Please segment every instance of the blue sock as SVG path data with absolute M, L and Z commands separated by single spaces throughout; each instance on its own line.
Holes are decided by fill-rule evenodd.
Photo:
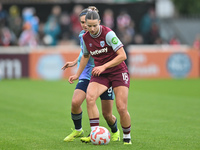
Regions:
M 79 114 L 72 114 L 71 112 L 71 117 L 74 123 L 75 127 L 76 130 L 77 128 L 77 130 L 82 128 L 82 112 Z
M 117 123 L 117 118 L 115 122 L 113 125 L 109 125 L 108 123 L 108 125 L 110 128 L 112 133 L 118 132 L 116 131 L 118 130 Z

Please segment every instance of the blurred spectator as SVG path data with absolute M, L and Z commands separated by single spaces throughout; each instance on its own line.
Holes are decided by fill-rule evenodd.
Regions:
M 169 43 L 170 45 L 174 45 L 175 46 L 180 45 L 180 43 L 179 39 L 175 36 L 174 36 L 170 39 Z
M 102 19 L 103 18 L 102 20 L 104 25 L 112 29 L 114 28 L 114 20 L 113 11 L 110 9 L 106 9 L 104 12 Z
M 44 29 L 44 24 L 45 23 L 41 22 L 39 23 L 38 36 L 39 42 L 38 40 L 38 45 L 45 45 L 44 40 L 43 40 L 45 36 Z
M 152 23 L 151 28 L 149 32 L 149 34 L 147 34 L 148 39 L 148 43 L 145 44 L 162 44 L 162 41 L 160 37 L 160 34 L 158 25 L 156 23 Z
M 47 22 L 44 24 L 43 33 L 44 31 L 43 42 L 46 46 L 47 45 L 53 46 L 57 45 L 58 42 L 60 38 L 61 38 L 60 33 L 62 34 L 60 24 L 61 13 L 62 11 L 61 7 L 58 5 L 54 5 L 51 10 L 51 12 L 47 19 Z M 41 31 L 40 34 L 41 36 Z
M 55 7 L 54 5 L 51 11 L 51 14 L 48 16 L 48 20 L 50 20 L 50 18 L 56 19 L 54 20 L 57 22 L 59 22 L 61 15 L 61 11 L 62 11 L 60 6 L 59 5 L 55 5 Z
M 2 27 L 0 31 L 0 45 L 5 46 L 9 46 L 18 44 L 17 43 L 17 39 L 14 33 L 7 27 Z
M 44 28 L 44 33 L 45 35 L 43 39 L 45 44 L 48 45 L 53 46 L 57 45 L 58 39 L 60 32 L 60 26 L 55 17 L 49 17 L 48 21 L 45 23 Z
M 12 5 L 9 9 L 8 25 L 11 31 L 13 31 L 17 38 L 19 38 L 20 34 L 22 30 L 22 19 L 20 15 L 20 11 L 18 6 L 14 5 Z
M 6 11 L 3 9 L 3 6 L 0 2 L 0 28 L 5 26 L 6 25 L 6 21 L 8 20 L 6 20 L 8 15 Z
M 128 61 L 129 55 L 127 49 L 127 47 L 128 45 L 133 43 L 133 38 L 135 33 L 134 26 L 134 22 L 131 18 L 129 14 L 125 11 L 121 11 L 120 15 L 117 18 L 117 29 L 116 33 L 124 45 L 124 48 L 127 55 L 127 60 L 126 58 L 125 62 L 128 67 L 129 62 Z
M 19 43 L 19 46 L 27 46 L 34 47 L 38 45 L 38 40 L 37 35 L 32 29 L 30 22 L 26 22 L 23 26 L 23 31 L 20 36 L 18 43 Z
M 72 34 L 70 30 L 71 25 L 70 22 L 70 17 L 68 13 L 66 12 L 65 12 L 61 14 L 60 21 L 59 21 L 61 29 L 61 39 L 64 40 L 69 40 L 70 39 L 70 35 Z
M 79 18 L 79 15 L 83 9 L 83 6 L 81 5 L 75 5 L 73 9 L 73 11 L 71 15 L 70 16 L 71 20 L 72 32 L 72 39 L 75 40 L 76 43 L 79 44 L 79 36 L 78 36 L 80 32 L 82 29 Z
M 31 7 L 27 7 L 23 9 L 22 14 L 24 23 L 29 22 L 33 31 L 36 33 L 38 33 L 39 25 L 39 19 L 36 15 L 36 11 L 35 8 Z
M 121 28 L 128 27 L 129 26 L 131 22 L 131 18 L 129 14 L 124 10 L 122 10 L 119 15 L 118 17 L 117 15 L 117 28 Z
M 193 43 L 193 47 L 198 50 L 200 50 L 200 34 L 197 34 L 197 35 Z
M 134 23 L 132 20 L 128 26 L 124 26 L 118 25 L 117 31 L 116 32 L 118 36 L 122 42 L 125 46 L 133 43 L 133 39 L 135 32 L 134 27 Z
M 34 11 L 33 12 L 33 16 L 31 21 L 32 29 L 34 32 L 38 33 L 39 28 L 39 24 L 40 20 L 38 16 L 36 15 L 36 11 L 37 10 L 33 9 Z
M 79 41 L 78 34 L 82 29 L 79 22 L 79 15 L 83 8 L 83 5 L 75 5 L 72 12 L 68 12 L 66 11 L 62 13 L 61 6 L 57 5 L 53 6 L 51 12 L 48 17 L 46 22 L 40 22 L 39 18 L 36 14 L 37 10 L 33 7 L 24 7 L 20 16 L 20 11 L 19 7 L 15 5 L 11 5 L 9 9 L 9 14 L 4 10 L 0 3 L 0 22 L 1 41 L 1 45 L 15 45 L 17 42 L 14 41 L 25 41 L 23 42 L 19 42 L 22 45 L 55 45 L 63 43 L 61 42 L 67 43 L 66 40 L 73 40 L 79 45 Z M 102 19 L 102 23 L 112 29 L 114 29 L 119 36 L 123 43 L 128 57 L 128 52 L 127 54 L 126 47 L 130 44 L 160 44 L 163 42 L 160 36 L 158 23 L 158 19 L 156 17 L 154 9 L 150 8 L 141 21 L 141 34 L 135 35 L 135 31 L 134 22 L 131 17 L 127 12 L 127 10 L 121 10 L 118 17 L 114 18 L 113 10 L 109 9 L 105 9 L 103 13 Z M 33 35 L 37 42 L 24 42 L 28 39 L 28 35 Z M 172 39 L 171 44 L 178 44 Z M 31 26 L 25 25 L 27 21 Z M 10 27 L 1 29 L 1 28 L 5 26 Z M 23 23 L 25 28 L 22 28 Z M 29 26 L 32 29 L 28 30 Z M 36 44 L 29 44 L 31 43 L 38 43 Z M 114 23 L 116 18 L 116 24 Z M 35 32 L 34 34 L 30 32 Z M 62 42 L 58 40 L 63 40 Z M 127 66 L 129 64 L 126 62 Z
M 154 42 L 154 44 L 163 44 L 163 40 L 160 36 L 156 38 Z
M 140 24 L 140 31 L 143 37 L 144 41 L 145 44 L 149 44 L 151 42 L 153 41 L 149 41 L 149 34 L 152 29 L 152 25 L 158 22 L 155 14 L 155 10 L 152 8 L 150 8 L 147 13 L 143 16 Z
M 134 44 L 139 45 L 143 44 L 144 43 L 142 35 L 138 34 L 137 33 L 134 37 L 133 42 Z

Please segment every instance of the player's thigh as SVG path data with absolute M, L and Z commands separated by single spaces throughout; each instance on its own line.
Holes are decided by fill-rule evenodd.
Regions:
M 103 100 L 114 100 L 114 96 L 115 98 L 114 93 L 112 87 L 109 88 L 109 89 L 104 92 L 104 93 L 100 95 L 100 99 Z
M 129 91 L 128 87 L 124 86 L 119 86 L 117 87 L 116 87 L 113 89 L 115 94 L 116 104 L 118 108 L 121 107 L 127 108 L 125 107 L 127 107 L 128 97 L 128 91 Z
M 100 84 L 96 82 L 90 82 L 88 86 L 87 90 L 86 94 L 87 92 L 86 99 L 90 98 L 88 99 L 95 99 L 95 100 L 104 92 L 108 89 L 105 85 Z

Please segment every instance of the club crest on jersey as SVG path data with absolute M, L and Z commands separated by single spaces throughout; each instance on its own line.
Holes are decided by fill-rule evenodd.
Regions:
M 92 43 L 89 43 L 89 46 L 92 47 Z
M 100 41 L 101 48 L 102 47 L 106 46 L 105 45 L 105 41 Z

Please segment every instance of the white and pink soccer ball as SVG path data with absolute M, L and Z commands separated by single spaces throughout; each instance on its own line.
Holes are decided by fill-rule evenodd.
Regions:
M 94 145 L 104 145 L 109 143 L 110 141 L 110 133 L 107 128 L 100 126 L 96 127 L 95 128 L 95 129 L 91 131 L 90 135 L 91 141 Z

